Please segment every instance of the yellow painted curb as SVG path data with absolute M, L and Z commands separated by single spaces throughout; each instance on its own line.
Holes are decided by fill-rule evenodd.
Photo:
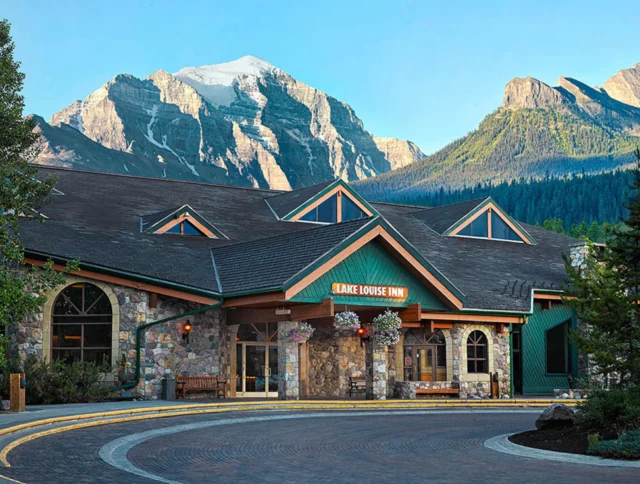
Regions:
M 6 467 L 11 467 L 7 459 L 10 452 L 19 446 L 42 437 L 79 429 L 121 423 L 159 418 L 164 418 L 203 414 L 258 410 L 321 410 L 344 409 L 423 409 L 446 408 L 510 408 L 545 407 L 549 405 L 548 401 L 540 400 L 505 400 L 492 402 L 473 400 L 469 401 L 463 400 L 398 400 L 350 401 L 299 401 L 249 402 L 242 404 L 228 402 L 221 404 L 200 404 L 154 407 L 87 414 L 40 420 L 4 429 L 0 435 L 4 435 L 18 431 L 48 424 L 62 423 L 73 420 L 85 420 L 94 418 L 117 417 L 89 422 L 79 423 L 35 433 L 15 440 L 0 450 L 0 464 Z M 142 414 L 125 417 L 120 416 L 135 413 Z M 568 404 L 575 407 L 575 400 Z M 497 402 L 505 402 L 497 406 Z
M 90 413 L 65 416 L 33 421 L 6 428 L 0 430 L 0 436 L 35 427 L 69 421 L 137 414 L 142 413 L 161 412 L 175 410 L 216 407 L 231 407 L 251 405 L 260 406 L 282 406 L 291 405 L 293 401 L 248 401 L 246 402 L 204 403 L 136 408 L 112 411 Z M 297 400 L 294 404 L 319 405 L 351 405 L 356 404 L 363 407 L 370 406 L 382 406 L 402 404 L 409 408 L 419 405 L 432 404 L 445 405 L 451 403 L 460 404 L 473 407 L 478 406 L 482 407 L 491 406 L 500 407 L 549 405 L 559 401 L 551 399 L 512 399 L 490 400 L 492 404 L 487 404 L 485 400 L 445 399 L 396 400 L 391 400 Z M 584 400 L 562 401 L 571 406 Z

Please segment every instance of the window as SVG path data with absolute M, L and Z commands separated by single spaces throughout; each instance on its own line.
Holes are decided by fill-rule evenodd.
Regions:
M 424 330 L 410 330 L 405 334 L 404 347 L 404 381 L 446 381 L 446 346 L 444 336 L 440 330 L 430 334 L 424 332 Z
M 314 222 L 333 223 L 337 223 L 337 195 L 334 195 L 329 198 L 300 218 L 300 220 Z
M 342 221 L 346 221 L 365 218 L 369 215 L 365 212 L 347 196 L 342 196 Z
M 453 233 L 454 235 L 494 239 L 520 242 L 524 241 L 509 225 L 501 215 L 494 209 L 490 208 L 484 212 L 471 222 L 458 231 Z
M 175 225 L 168 229 L 167 229 L 165 233 L 174 234 L 188 235 L 199 236 L 205 235 L 199 230 L 191 223 L 185 220 Z
M 54 303 L 52 325 L 52 360 L 62 360 L 68 363 L 76 361 L 90 361 L 100 364 L 111 361 L 111 354 L 112 310 L 110 301 L 104 292 L 95 285 L 86 283 L 78 283 L 67 287 L 59 294 Z
M 486 238 L 489 236 L 488 231 L 488 222 L 487 213 L 484 213 L 478 217 L 474 220 L 465 226 L 458 234 L 463 235 L 475 237 L 481 237 Z
M 546 372 L 552 374 L 570 374 L 570 357 L 569 332 L 570 322 L 567 321 L 546 331 Z
M 470 334 L 467 340 L 467 373 L 488 373 L 488 349 L 487 338 L 483 332 L 476 330 Z
M 491 210 L 491 220 L 492 238 L 496 239 L 516 241 L 522 241 L 522 240 L 511 227 L 510 228 L 507 224 L 495 211 Z

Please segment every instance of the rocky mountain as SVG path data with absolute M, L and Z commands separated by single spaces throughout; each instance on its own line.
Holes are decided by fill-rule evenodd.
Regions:
M 557 86 L 553 87 L 533 78 L 515 78 L 506 85 L 502 106 L 484 119 L 476 130 L 420 161 L 373 179 L 359 182 L 361 192 L 369 197 L 378 199 L 411 198 L 416 194 L 441 188 L 458 189 L 483 183 L 508 181 L 524 177 L 538 179 L 547 176 L 563 176 L 573 173 L 597 173 L 623 167 L 632 162 L 631 152 L 640 145 L 640 63 L 632 68 L 620 71 L 600 87 L 592 87 L 572 78 L 560 77 Z
M 350 106 L 297 80 L 277 67 L 254 57 L 245 57 L 223 64 L 184 68 L 173 74 L 160 70 L 142 80 L 127 74 L 117 75 L 85 99 L 77 101 L 53 115 L 49 123 L 36 116 L 38 128 L 42 135 L 42 149 L 36 163 L 147 176 L 164 177 L 287 190 L 338 178 L 350 181 L 366 179 L 409 164 L 425 157 L 419 148 L 409 141 L 376 137 L 367 131 Z

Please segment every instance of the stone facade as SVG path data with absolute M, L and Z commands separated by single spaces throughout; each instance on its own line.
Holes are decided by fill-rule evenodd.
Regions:
M 360 338 L 353 330 L 341 331 L 331 328 L 317 328 L 313 336 L 309 341 L 308 346 L 309 361 L 308 378 L 309 396 L 318 397 L 344 397 L 348 395 L 350 376 L 365 376 L 365 351 L 360 342 Z
M 223 310 L 213 309 L 206 312 L 188 317 L 193 324 L 188 344 L 182 337 L 186 317 L 147 328 L 141 351 L 141 381 L 132 392 L 136 398 L 156 399 L 161 396 L 162 378 L 180 375 L 221 375 L 230 382 L 231 341 L 227 335 Z M 68 283 L 52 291 L 46 305 L 38 313 L 11 329 L 11 350 L 23 360 L 32 354 L 41 359 L 48 359 L 50 355 L 50 339 L 51 309 L 56 296 L 70 283 L 87 282 L 100 287 L 110 298 L 112 306 L 112 373 L 105 380 L 110 384 L 119 384 L 117 364 L 123 355 L 130 364 L 127 381 L 134 381 L 136 360 L 136 328 L 143 324 L 177 315 L 197 308 L 201 305 L 159 295 L 155 309 L 149 307 L 149 293 L 131 288 L 104 283 L 69 275 Z M 197 394 L 187 395 L 196 398 Z
M 295 341 L 289 341 L 287 336 L 290 330 L 298 327 L 300 323 L 296 321 L 278 322 L 278 398 L 282 400 L 295 400 L 299 399 L 300 391 L 299 383 L 300 379 L 300 358 L 299 343 Z
M 387 346 L 378 346 L 373 337 L 366 343 L 366 399 L 383 400 L 387 398 L 388 358 L 388 350 Z

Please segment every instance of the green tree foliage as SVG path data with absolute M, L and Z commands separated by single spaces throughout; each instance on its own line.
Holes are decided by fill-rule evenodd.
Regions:
M 18 69 L 20 64 L 13 59 L 14 45 L 11 38 L 9 23 L 4 19 L 0 24 L 0 330 L 20 321 L 36 311 L 46 300 L 45 293 L 48 289 L 64 282 L 64 276 L 52 269 L 52 262 L 48 262 L 44 270 L 36 269 L 24 270 L 24 250 L 19 238 L 20 224 L 28 222 L 35 223 L 44 221 L 38 211 L 48 198 L 55 182 L 53 178 L 37 179 L 37 169 L 27 162 L 37 153 L 38 135 L 33 132 L 34 121 L 23 117 L 24 100 L 21 93 L 24 76 Z M 4 349 L 0 354 L 0 369 L 7 363 Z M 6 341 L 0 341 L 0 348 L 6 348 Z
M 561 107 L 529 109 L 499 109 L 485 118 L 476 130 L 420 161 L 399 169 L 361 182 L 359 186 L 362 193 L 375 199 L 391 192 L 413 196 L 426 192 L 432 192 L 444 185 L 457 189 L 470 187 L 490 181 L 515 180 L 522 178 L 541 178 L 547 172 L 554 177 L 560 177 L 579 172 L 583 169 L 591 173 L 623 165 L 638 144 L 638 137 L 630 136 L 596 121 L 573 104 Z M 610 125 L 615 126 L 616 122 L 612 119 Z
M 623 388 L 640 386 L 640 161 L 640 149 L 636 153 L 637 161 L 625 206 L 629 213 L 622 227 L 616 230 L 606 251 L 598 256 L 593 247 L 582 268 L 574 268 L 569 260 L 565 260 L 568 276 L 567 290 L 576 299 L 566 299 L 566 303 L 575 308 L 579 317 L 584 324 L 585 331 L 574 333 L 574 340 L 582 354 L 591 355 L 596 366 L 596 373 L 604 377 L 606 382 L 612 376 L 614 385 Z
M 562 178 L 553 178 L 548 176 L 541 180 L 528 178 L 497 184 L 481 184 L 474 187 L 457 190 L 446 190 L 442 188 L 434 192 L 424 191 L 393 191 L 371 194 L 366 186 L 358 186 L 358 190 L 368 199 L 423 206 L 439 206 L 473 199 L 491 197 L 511 215 L 520 221 L 534 225 L 542 225 L 552 230 L 577 237 L 584 237 L 603 243 L 612 229 L 628 212 L 624 205 L 628 185 L 633 178 L 630 170 L 618 170 L 593 176 L 584 174 Z M 594 231 L 598 234 L 595 238 L 590 235 Z M 561 220 L 562 228 L 557 225 Z

